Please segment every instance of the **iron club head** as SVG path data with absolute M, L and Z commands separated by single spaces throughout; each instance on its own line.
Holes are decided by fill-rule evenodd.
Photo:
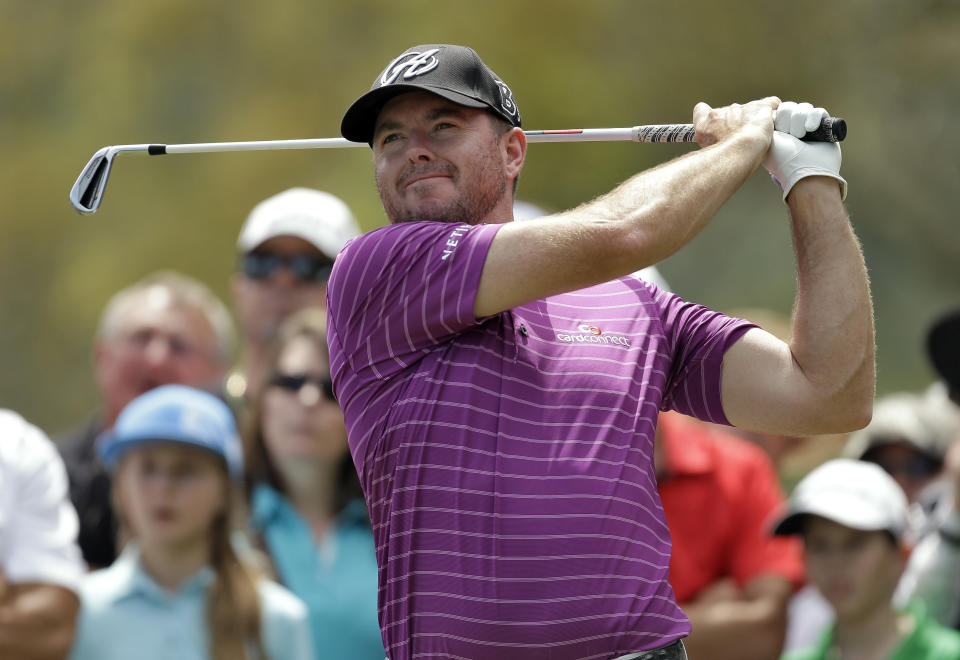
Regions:
M 99 208 L 114 160 L 120 152 L 129 151 L 138 151 L 149 152 L 153 145 L 124 145 L 103 147 L 94 154 L 81 172 L 70 192 L 70 202 L 79 212 L 87 214 L 93 213 Z
M 117 151 L 112 147 L 104 147 L 96 152 L 81 172 L 70 192 L 70 202 L 79 212 L 88 214 L 96 211 L 100 205 L 102 197 Z

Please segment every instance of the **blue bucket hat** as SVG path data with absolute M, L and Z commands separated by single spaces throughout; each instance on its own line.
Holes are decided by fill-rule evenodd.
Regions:
M 233 414 L 224 402 L 208 392 L 181 385 L 165 385 L 149 391 L 133 400 L 121 411 L 112 430 L 104 433 L 97 439 L 97 450 L 100 460 L 113 471 L 122 456 L 132 449 L 148 445 L 163 443 L 181 444 L 210 451 L 224 461 L 232 478 L 241 478 L 243 471 L 242 450 Z

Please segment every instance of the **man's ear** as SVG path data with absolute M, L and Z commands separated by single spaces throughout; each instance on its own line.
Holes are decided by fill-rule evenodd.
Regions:
M 94 341 L 91 351 L 91 361 L 94 378 L 100 387 L 103 388 L 104 378 L 103 367 L 109 348 L 101 337 L 97 336 Z
M 505 163 L 505 170 L 508 177 L 512 180 L 518 177 L 523 166 L 525 159 L 527 144 L 525 133 L 519 128 L 513 127 L 503 136 L 502 141 Z

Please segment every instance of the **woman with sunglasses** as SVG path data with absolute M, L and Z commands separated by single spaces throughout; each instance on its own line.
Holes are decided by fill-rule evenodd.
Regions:
M 268 557 L 278 580 L 307 603 L 317 657 L 381 660 L 385 657 L 377 616 L 377 569 L 373 538 L 363 496 L 349 452 L 342 413 L 334 397 L 330 376 L 324 312 L 309 308 L 290 317 L 281 328 L 271 351 L 267 384 L 251 404 L 245 430 L 250 527 L 256 544 Z

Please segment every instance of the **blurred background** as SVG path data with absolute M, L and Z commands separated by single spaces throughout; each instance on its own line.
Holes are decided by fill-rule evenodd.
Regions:
M 866 254 L 877 308 L 878 392 L 924 388 L 934 377 L 922 347 L 927 324 L 942 311 L 960 303 L 960 243 L 957 109 L 960 103 L 960 3 L 943 0 L 849 0 L 845 2 L 573 1 L 398 2 L 303 0 L 250 1 L 0 0 L 0 407 L 14 408 L 52 434 L 83 421 L 96 405 L 89 348 L 99 315 L 111 293 L 162 267 L 202 279 L 228 302 L 227 280 L 235 265 L 235 240 L 241 223 L 255 202 L 296 184 L 324 189 L 345 199 L 367 230 L 384 224 L 367 149 L 190 155 L 120 155 L 99 212 L 81 217 L 68 204 L 68 190 L 93 152 L 105 145 L 337 137 L 342 113 L 389 61 L 410 45 L 439 42 L 469 44 L 512 88 L 528 130 L 689 122 L 696 101 L 719 105 L 772 95 L 819 104 L 849 122 L 842 172 L 851 185 L 847 204 Z M 788 315 L 796 280 L 786 212 L 775 186 L 763 171 L 758 172 L 691 245 L 659 266 L 673 289 L 686 298 L 723 310 L 760 306 Z M 517 196 L 548 209 L 567 208 L 605 192 L 633 173 L 696 148 L 690 145 L 532 144 Z

